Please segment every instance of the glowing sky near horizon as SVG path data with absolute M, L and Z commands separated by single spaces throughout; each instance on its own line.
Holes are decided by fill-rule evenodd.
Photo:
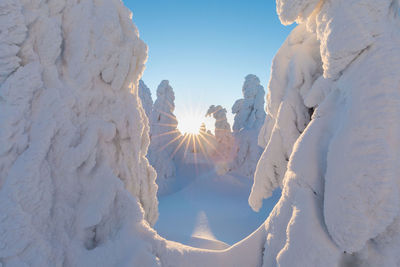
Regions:
M 205 114 L 210 105 L 222 105 L 228 112 L 228 120 L 232 122 L 231 108 L 235 101 L 242 97 L 241 87 L 247 74 L 256 74 L 260 79 L 265 88 L 269 78 L 272 59 L 292 28 L 281 25 L 276 14 L 275 1 L 271 0 L 204 0 L 200 1 L 176 0 L 122 0 L 133 12 L 133 20 L 139 29 L 140 35 L 149 47 L 149 57 L 143 77 L 144 81 L 151 90 L 155 101 L 157 85 L 164 79 L 168 79 L 175 92 L 175 114 L 179 120 L 187 115 L 188 107 L 195 107 L 201 114 Z

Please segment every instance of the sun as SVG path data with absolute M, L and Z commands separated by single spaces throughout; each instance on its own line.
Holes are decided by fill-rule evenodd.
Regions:
M 182 134 L 198 134 L 200 130 L 201 124 L 203 123 L 203 119 L 201 115 L 202 114 L 197 114 L 193 112 L 185 112 L 187 113 L 181 115 L 178 119 L 178 123 L 177 127 Z

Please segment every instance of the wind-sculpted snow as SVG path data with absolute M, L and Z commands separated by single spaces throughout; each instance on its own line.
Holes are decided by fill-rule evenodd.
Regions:
M 271 177 L 280 177 L 284 173 L 282 197 L 265 224 L 267 235 L 264 257 L 264 266 L 399 266 L 400 229 L 399 204 L 400 170 L 398 166 L 400 133 L 398 125 L 400 118 L 400 38 L 397 1 L 340 1 L 322 1 L 317 5 L 312 1 L 278 1 L 278 9 L 282 22 L 287 23 L 296 20 L 301 23 L 292 33 L 274 59 L 267 110 L 268 114 L 264 128 L 265 150 L 257 168 L 255 181 L 249 201 L 253 208 L 260 209 L 262 197 L 267 197 L 277 185 Z M 287 71 L 277 71 L 280 66 L 291 60 L 291 69 L 299 56 L 313 58 L 315 63 L 304 59 L 298 61 L 303 70 L 286 75 Z M 300 45 L 297 53 L 291 53 L 288 44 L 292 43 L 293 34 L 310 38 L 312 46 Z M 288 163 L 282 159 L 271 164 L 272 155 L 283 153 L 282 147 L 290 144 L 286 154 Z M 298 124 L 297 134 L 285 125 L 292 125 L 298 114 L 303 114 L 303 124 Z M 291 117 L 282 115 L 286 104 L 293 111 L 300 107 L 301 112 Z M 302 81 L 300 86 L 285 87 L 286 91 L 276 84 L 297 84 L 289 79 Z M 323 69 L 323 77 L 320 68 L 315 52 L 320 53 Z M 292 133 L 291 139 L 283 139 L 283 131 L 288 135 Z M 273 139 L 278 124 L 280 135 Z M 306 110 L 314 113 L 310 122 Z M 310 78 L 296 79 L 300 74 Z M 316 48 L 316 39 L 319 40 L 319 52 Z M 312 12 L 307 8 L 316 6 Z M 292 98 L 285 95 L 291 91 Z
M 263 150 L 258 145 L 257 140 L 260 129 L 265 119 L 264 103 L 265 89 L 260 85 L 260 81 L 256 75 L 247 75 L 242 90 L 244 98 L 236 101 L 232 107 L 232 113 L 235 114 L 233 128 L 233 132 L 237 146 L 237 150 L 236 157 L 232 165 L 232 169 L 245 176 L 252 178 L 258 161 Z
M 137 30 L 131 21 L 131 15 L 119 0 L 85 1 L 61 0 L 43 1 L 3 0 L 0 6 L 0 169 L 0 266 L 113 266 L 129 264 L 144 266 L 139 262 L 157 263 L 139 233 L 149 228 L 143 218 L 153 225 L 158 217 L 156 193 L 155 173 L 145 157 L 149 141 L 146 128 L 143 122 L 144 112 L 140 107 L 137 92 L 137 82 L 143 70 L 146 57 L 146 45 L 139 39 Z
M 150 119 L 150 135 L 151 141 L 148 156 L 151 164 L 157 172 L 157 182 L 161 190 L 168 188 L 168 178 L 174 177 L 176 170 L 174 159 L 174 155 L 177 144 L 177 140 L 181 137 L 181 133 L 177 129 L 177 120 L 174 114 L 175 105 L 174 104 L 175 98 L 173 90 L 168 81 L 164 79 L 157 88 L 157 98 L 154 104 Z

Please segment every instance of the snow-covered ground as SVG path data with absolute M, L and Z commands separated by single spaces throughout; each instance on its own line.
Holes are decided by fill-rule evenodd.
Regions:
M 218 175 L 211 164 L 198 158 L 199 164 L 190 163 L 186 164 L 181 164 L 177 171 L 177 175 L 174 179 L 173 189 L 167 194 L 159 195 L 159 219 L 154 227 L 160 235 L 170 240 L 197 247 L 211 249 L 223 249 L 243 239 L 259 227 L 266 219 L 280 197 L 280 190 L 275 191 L 271 198 L 264 200 L 263 209 L 257 213 L 250 208 L 247 201 L 251 189 L 252 181 L 246 177 L 235 174 Z

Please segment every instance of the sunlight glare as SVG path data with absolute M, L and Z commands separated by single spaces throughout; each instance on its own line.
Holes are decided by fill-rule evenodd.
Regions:
M 191 109 L 184 112 L 177 118 L 178 120 L 178 124 L 177 126 L 179 130 L 180 130 L 182 134 L 198 134 L 200 130 L 201 125 L 205 120 L 204 114 L 199 110 L 195 110 Z

